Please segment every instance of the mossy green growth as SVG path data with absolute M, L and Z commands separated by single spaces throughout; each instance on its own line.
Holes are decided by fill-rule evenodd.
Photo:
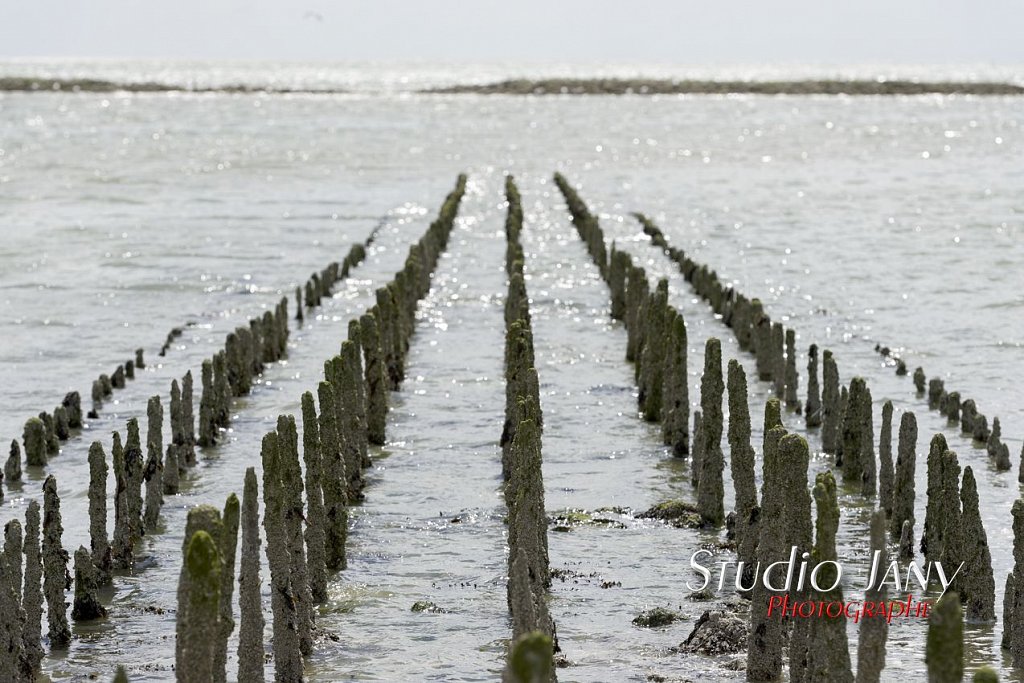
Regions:
M 997 673 L 990 666 L 983 666 L 976 671 L 972 679 L 973 683 L 998 683 L 999 679 Z
M 625 528 L 624 524 L 618 521 L 604 517 L 599 517 L 590 512 L 580 509 L 566 509 L 552 514 L 548 522 L 555 526 L 557 530 L 568 530 L 573 527 L 588 526 L 601 526 L 615 528 Z
M 632 620 L 632 625 L 644 628 L 656 628 L 666 626 L 683 619 L 683 616 L 677 612 L 661 607 L 657 607 L 652 609 L 644 611 Z
M 126 673 L 124 667 L 119 665 L 115 674 L 113 681 L 113 683 L 128 683 L 129 680 Z
M 645 511 L 637 515 L 637 518 L 646 519 L 656 519 L 668 522 L 678 528 L 698 528 L 702 526 L 703 520 L 695 505 L 678 499 L 671 499 L 657 504 Z
M 186 561 L 191 581 L 190 590 L 190 606 L 202 609 L 204 614 L 209 610 L 219 606 L 220 590 L 221 556 L 216 543 L 211 535 L 203 530 L 198 530 L 193 535 L 188 545 Z M 196 611 L 195 616 L 200 617 L 200 613 Z
M 926 659 L 929 683 L 961 683 L 963 676 L 963 617 L 959 594 L 952 592 L 946 594 L 933 606 L 929 619 L 926 646 Z
M 411 612 L 414 612 L 448 613 L 449 610 L 440 607 L 431 601 L 421 600 L 414 603 L 411 608 Z
M 553 673 L 553 642 L 551 638 L 539 631 L 532 631 L 519 637 L 513 644 L 510 650 L 503 679 L 507 683 L 546 683 L 551 680 Z

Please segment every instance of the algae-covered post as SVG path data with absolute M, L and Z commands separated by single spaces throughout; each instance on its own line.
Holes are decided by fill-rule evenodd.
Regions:
M 297 431 L 294 417 L 290 415 L 280 415 L 277 422 L 278 442 L 278 461 L 282 496 L 283 526 L 289 557 L 290 582 L 296 604 L 300 651 L 305 655 L 312 654 L 313 611 L 302 526 L 304 522 L 303 503 L 303 485 L 299 460 Z
M 831 351 L 826 349 L 823 354 L 822 421 L 822 428 L 821 437 L 823 450 L 829 454 L 836 454 L 837 442 L 841 424 L 840 405 L 840 387 L 838 369 Z
M 804 406 L 805 424 L 808 429 L 820 426 L 822 421 L 822 406 L 818 378 L 818 348 L 816 344 L 811 344 L 808 353 L 808 364 L 807 368 L 808 380 L 807 398 Z
M 720 340 L 711 338 L 706 341 L 705 354 L 705 366 L 701 384 L 702 434 L 703 443 L 697 492 L 698 510 L 705 522 L 716 527 L 724 522 L 724 488 L 722 476 L 724 465 L 724 458 L 721 446 L 724 418 L 722 408 L 724 385 L 722 375 Z
M 66 648 L 70 642 L 71 634 L 67 619 L 65 597 L 65 591 L 71 587 L 71 577 L 68 571 L 69 555 L 62 545 L 63 528 L 55 478 L 51 474 L 44 482 L 43 490 L 44 494 L 42 552 L 42 558 L 44 574 L 44 592 L 47 604 L 48 628 L 48 636 L 51 648 L 60 649 Z
M 926 391 L 926 385 L 927 379 L 922 367 L 917 367 L 913 374 L 913 381 L 918 395 L 924 395 Z
M 80 546 L 74 557 L 74 600 L 72 614 L 72 618 L 77 621 L 83 621 L 95 619 L 106 616 L 106 610 L 100 603 L 97 596 L 98 589 L 100 584 L 97 570 L 92 561 L 90 553 L 84 546 Z
M 662 404 L 664 359 L 666 354 L 664 330 L 668 297 L 668 280 L 662 277 L 659 281 L 654 293 L 648 298 L 647 315 L 645 320 L 646 330 L 644 336 L 645 342 L 641 356 L 641 370 L 638 387 L 639 404 L 645 420 L 651 422 L 659 422 L 663 416 Z
M 264 645 L 263 641 L 264 621 L 260 592 L 260 552 L 258 487 L 255 469 L 251 467 L 246 469 L 240 522 L 242 539 L 239 578 L 239 607 L 240 611 L 238 657 L 238 681 L 264 682 Z
M 927 490 L 926 513 L 921 544 L 921 550 L 927 562 L 932 562 L 938 560 L 942 550 L 942 531 L 945 512 L 942 486 L 944 479 L 943 475 L 944 455 L 947 449 L 945 437 L 940 433 L 934 435 L 930 443 L 927 459 Z
M 163 456 L 163 440 L 162 436 L 163 422 L 163 409 L 158 395 L 154 395 L 149 400 L 147 406 L 147 457 L 143 473 L 146 489 L 143 518 L 144 528 L 149 533 L 156 529 L 163 502 L 163 473 L 164 469 Z
M 827 602 L 844 602 L 843 591 L 838 579 L 836 565 L 823 563 L 837 562 L 836 536 L 840 517 L 835 478 L 830 470 L 817 474 L 813 491 L 816 510 L 815 537 L 812 559 L 815 566 L 820 564 L 818 586 L 833 586 L 832 590 L 815 592 L 814 599 Z M 811 621 L 806 650 L 806 666 L 797 668 L 798 679 L 812 682 L 830 680 L 852 682 L 851 662 L 845 623 L 837 619 L 815 619 Z
M 882 421 L 879 439 L 879 472 L 878 476 L 879 494 L 879 506 L 891 517 L 893 505 L 894 477 L 894 465 L 892 455 L 892 421 L 893 407 L 892 402 L 887 400 L 882 406 Z
M 770 340 L 771 350 L 771 369 L 773 388 L 776 397 L 784 400 L 786 379 L 785 375 L 786 371 L 785 346 L 785 329 L 781 322 L 772 323 Z
M 40 505 L 34 500 L 27 505 L 24 544 L 25 563 L 24 578 L 23 607 L 25 614 L 25 627 L 23 635 L 23 643 L 26 668 L 32 678 L 39 672 L 43 656 L 41 626 L 43 614 L 43 566 L 40 542 L 41 520 Z
M 904 412 L 901 417 L 892 495 L 892 512 L 890 518 L 890 536 L 895 541 L 899 540 L 904 532 L 904 526 L 907 522 L 912 530 L 914 522 L 916 447 L 918 435 L 916 418 L 913 412 Z
M 327 600 L 327 583 L 325 514 L 322 488 L 323 476 L 322 457 L 319 426 L 312 394 L 306 391 L 301 398 L 303 433 L 303 456 L 305 468 L 306 507 L 307 511 L 306 518 L 305 540 L 308 560 L 310 589 L 313 600 L 319 604 Z
M 944 391 L 944 383 L 942 379 L 936 378 L 932 378 L 928 384 L 928 403 L 930 409 L 938 409 L 940 406 L 941 398 Z
M 144 505 L 142 491 L 144 465 L 138 421 L 137 418 L 130 418 L 127 425 L 128 433 L 124 448 L 124 464 L 126 484 L 127 509 L 130 525 L 132 545 L 143 535 L 142 517 Z
M 949 591 L 933 607 L 929 615 L 926 645 L 926 660 L 929 683 L 962 683 L 964 668 L 963 649 L 963 618 L 959 594 Z
M 202 392 L 200 401 L 199 434 L 198 444 L 202 447 L 209 447 L 215 443 L 216 433 L 216 402 L 213 383 L 214 368 L 211 359 L 205 359 L 202 363 L 201 377 L 202 383 Z
M 944 567 L 959 567 L 964 557 L 965 543 L 960 493 L 960 478 L 961 470 L 957 456 L 954 452 L 947 450 L 942 455 L 941 475 L 939 531 L 942 547 L 938 557 Z M 963 600 L 962 587 L 966 576 L 962 573 L 952 579 L 948 590 L 960 592 Z
M 386 416 L 388 408 L 388 397 L 387 380 L 381 355 L 380 334 L 376 317 L 371 311 L 360 317 L 362 351 L 365 359 L 364 367 L 367 401 L 367 431 L 369 443 L 382 446 L 385 441 Z
M 1007 583 L 1003 620 L 1004 628 L 1009 631 L 1009 647 L 1014 667 L 1024 667 L 1024 628 L 1021 623 L 1024 618 L 1024 499 L 1019 498 L 1013 503 L 1012 510 L 1013 552 L 1014 566 Z M 1004 634 L 1004 647 L 1007 639 Z
M 319 429 L 321 438 L 323 478 L 322 483 L 325 517 L 325 558 L 327 569 L 338 570 L 347 568 L 346 551 L 348 516 L 348 477 L 339 439 L 336 412 L 334 408 L 336 400 L 333 384 L 323 381 L 318 384 L 318 399 L 320 407 Z
M 662 428 L 664 444 L 671 447 L 673 455 L 684 458 L 690 452 L 689 431 L 690 408 L 687 369 L 687 341 L 686 326 L 682 315 L 677 313 L 671 320 L 667 332 L 668 341 L 667 352 L 668 356 L 664 381 L 664 405 L 665 411 Z
M 702 466 L 702 457 L 704 445 L 702 412 L 696 409 L 693 413 L 693 447 L 692 447 L 690 468 L 691 472 L 691 484 L 696 488 L 699 484 L 699 479 Z
M 797 547 L 798 553 L 811 552 L 813 548 L 812 508 L 811 495 L 807 484 L 810 455 L 809 445 L 804 438 L 796 434 L 788 434 L 779 440 L 779 449 L 784 469 L 785 503 L 783 523 L 786 529 L 787 541 L 784 548 Z M 790 669 L 798 671 L 794 683 L 801 680 L 799 673 L 801 669 L 806 667 L 806 657 L 803 653 L 807 652 L 811 644 L 810 619 L 797 619 L 790 636 Z M 810 588 L 793 587 L 788 594 L 793 601 L 805 601 L 810 599 Z
M 112 568 L 112 554 L 107 532 L 107 491 L 108 469 L 102 445 L 99 441 L 92 443 L 89 450 L 90 484 L 88 494 L 89 502 L 90 538 L 90 546 L 92 554 L 92 561 L 97 570 L 100 586 L 110 583 Z
M 800 414 L 801 408 L 801 404 L 798 397 L 798 375 L 796 363 L 796 352 L 795 348 L 796 334 L 794 329 L 786 329 L 785 334 L 786 357 L 785 362 L 785 403 L 787 408 Z
M 70 436 L 70 429 L 69 420 L 66 409 L 62 406 L 57 406 L 54 410 L 53 417 L 54 434 L 59 441 L 66 441 Z
M 264 436 L 262 446 L 264 517 L 264 526 L 266 537 L 266 551 L 271 577 L 271 596 L 275 681 L 301 681 L 303 666 L 299 643 L 299 629 L 296 597 L 291 584 L 289 551 L 284 520 L 285 510 L 285 497 L 281 483 L 282 467 L 279 456 L 279 441 L 277 432 L 270 432 Z
M 27 420 L 24 427 L 23 438 L 27 466 L 34 467 L 44 467 L 47 463 L 46 429 L 42 420 L 37 417 L 32 417 Z
M 177 680 L 182 683 L 205 683 L 223 678 L 223 671 L 218 672 L 215 662 L 219 630 L 219 612 L 221 600 L 222 564 L 216 541 L 207 531 L 200 529 L 194 532 L 188 542 L 183 560 L 183 575 L 187 575 L 185 596 L 179 595 L 179 620 L 186 619 L 180 630 L 181 648 L 183 656 L 179 658 L 176 668 Z M 187 611 L 181 608 L 187 605 Z M 187 616 L 182 617 L 183 610 Z
M 878 683 L 885 665 L 886 645 L 888 634 L 888 622 L 883 613 L 879 612 L 872 616 L 865 615 L 861 622 L 858 649 L 857 683 Z M 882 568 L 889 566 L 886 542 L 886 512 L 882 509 L 876 509 L 871 518 L 869 554 L 873 566 L 880 567 L 879 573 L 872 577 L 864 598 L 865 603 L 884 604 L 888 601 L 888 586 L 883 581 Z
M 228 641 L 234 628 L 232 606 L 233 588 L 235 576 L 235 562 L 240 520 L 240 503 L 235 493 L 230 493 L 226 501 L 222 517 L 222 533 L 217 543 L 218 555 L 221 562 L 220 585 L 219 627 L 217 635 L 217 643 L 213 658 L 215 683 L 224 683 L 226 679 L 226 669 Z
M 788 534 L 785 526 L 786 492 L 787 485 L 784 478 L 788 473 L 779 450 L 779 442 L 786 432 L 780 425 L 769 430 L 764 439 L 764 482 L 762 488 L 761 508 L 762 512 L 756 555 L 757 561 L 766 567 L 773 562 L 782 561 Z M 756 681 L 770 681 L 779 679 L 782 672 L 782 652 L 785 635 L 785 626 L 782 620 L 768 616 L 770 593 L 761 582 L 756 582 L 752 591 L 751 614 L 751 627 L 749 632 L 747 665 L 748 679 Z
M 21 450 L 17 439 L 12 439 L 9 451 L 9 456 L 5 463 L 3 474 L 9 485 L 14 482 L 20 481 L 22 477 Z
M 182 561 L 177 589 L 176 637 L 175 646 L 176 670 L 179 680 L 184 676 L 191 680 L 213 681 L 213 655 L 217 640 L 216 635 L 219 628 L 220 579 L 218 570 L 217 596 L 211 599 L 213 605 L 204 605 L 194 615 L 190 598 L 193 591 L 193 575 L 188 565 L 189 544 L 200 531 L 208 535 L 215 550 L 223 532 L 223 524 L 219 509 L 207 504 L 201 504 L 190 509 L 187 516 L 185 532 L 182 541 Z M 200 629 L 208 641 L 198 645 L 189 642 L 191 635 Z M 206 677 L 201 679 L 193 675 L 197 668 Z M 190 645 L 201 649 L 191 651 Z
M 988 544 L 987 535 L 980 515 L 978 491 L 972 468 L 968 466 L 964 468 L 960 493 L 962 508 L 961 522 L 962 530 L 961 538 L 963 544 L 962 559 L 964 563 L 962 580 L 958 584 L 961 590 L 961 597 L 966 609 L 966 619 L 975 622 L 991 622 L 995 620 L 995 586 L 991 555 Z
M 66 394 L 61 404 L 67 412 L 69 428 L 76 429 L 83 427 L 82 419 L 81 398 L 79 392 L 74 391 Z
M 753 552 L 756 547 L 755 509 L 758 503 L 755 470 L 755 452 L 750 442 L 751 428 L 747 392 L 746 376 L 741 365 L 734 359 L 729 359 L 727 376 L 729 417 L 728 433 L 731 473 L 735 489 L 736 523 L 736 536 L 740 559 L 752 567 L 754 562 Z
M 3 555 L 0 559 L 0 647 L 4 656 L 0 658 L 0 680 L 11 681 L 29 680 L 30 675 L 23 670 L 24 660 L 24 642 L 25 614 L 22 602 L 22 566 L 23 540 L 21 523 L 15 518 L 5 525 Z

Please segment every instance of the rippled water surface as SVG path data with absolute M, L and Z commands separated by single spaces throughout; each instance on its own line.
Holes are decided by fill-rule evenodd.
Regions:
M 842 377 L 867 376 L 876 404 L 876 430 L 883 400 L 918 416 L 917 520 L 924 520 L 926 441 L 946 424 L 871 349 L 880 341 L 976 401 L 989 419 L 998 415 L 1016 467 L 1024 435 L 1024 199 L 1024 98 L 666 97 L 531 98 L 416 95 L 409 85 L 501 77 L 501 68 L 320 69 L 358 95 L 1 94 L 0 111 L 0 438 L 19 438 L 25 418 L 56 405 L 68 389 L 87 394 L 92 380 L 145 347 L 150 365 L 47 467 L 6 488 L 0 522 L 22 515 L 48 472 L 60 483 L 67 548 L 88 545 L 86 449 L 143 412 L 149 395 L 166 396 L 170 382 L 222 346 L 224 335 L 382 226 L 370 256 L 312 319 L 293 327 L 288 360 L 268 369 L 252 395 L 234 402 L 231 438 L 204 453 L 181 494 L 166 501 L 163 532 L 143 539 L 136 573 L 116 578 L 107 621 L 76 629 L 70 650 L 43 663 L 54 680 L 82 680 L 125 663 L 133 681 L 172 678 L 175 592 L 185 511 L 199 502 L 221 504 L 258 460 L 259 441 L 281 412 L 295 412 L 375 288 L 392 276 L 462 170 L 471 178 L 451 243 L 420 311 L 403 390 L 393 395 L 387 445 L 375 453 L 365 502 L 353 512 L 349 569 L 335 577 L 317 622 L 326 635 L 306 669 L 311 680 L 496 680 L 510 631 L 505 600 L 504 507 L 497 442 L 503 421 L 504 172 L 516 174 L 526 211 L 524 245 L 545 421 L 544 470 L 548 511 L 617 507 L 616 526 L 588 526 L 550 534 L 551 563 L 568 578 L 554 583 L 551 609 L 569 667 L 558 671 L 562 681 L 645 680 L 650 673 L 678 679 L 741 680 L 728 661 L 674 653 L 706 605 L 686 600 L 687 560 L 713 534 L 675 529 L 630 515 L 668 497 L 694 498 L 687 464 L 667 457 L 657 428 L 637 419 L 632 367 L 624 361 L 625 331 L 608 317 L 608 293 L 577 237 L 550 176 L 557 168 L 578 185 L 610 236 L 670 283 L 671 301 L 688 320 L 691 401 L 697 402 L 704 343 L 712 335 L 752 373 L 752 362 L 628 215 L 641 210 L 659 222 L 669 239 L 767 303 L 770 315 L 797 329 L 802 397 L 808 344 L 834 350 Z M 1015 473 L 997 473 L 984 450 L 948 430 L 950 445 L 976 473 L 996 576 L 998 607 L 1011 559 L 1010 505 L 1020 494 Z M 838 550 L 851 574 L 847 597 L 857 598 L 866 561 L 869 508 L 855 492 L 844 491 Z M 891 628 L 886 679 L 921 677 L 924 625 L 907 622 Z M 252 65 L 192 65 L 171 75 L 225 83 L 312 79 L 306 66 L 268 72 Z M 968 627 L 970 663 L 1003 666 L 1000 624 Z M 688 619 L 661 630 L 640 630 L 629 623 L 640 611 L 659 605 L 681 609 Z M 751 382 L 753 441 L 758 444 L 767 383 Z M 155 79 L 138 64 L 107 64 L 101 77 Z M 33 73 L 85 73 L 81 64 L 30 65 Z M 156 352 L 175 325 L 186 330 L 163 359 Z M 432 600 L 446 613 L 412 613 L 416 600 Z M 811 475 L 832 465 L 830 456 L 815 455 Z M 0 74 L 26 74 L 27 66 L 6 63 Z M 802 433 L 802 418 L 785 416 L 787 427 Z

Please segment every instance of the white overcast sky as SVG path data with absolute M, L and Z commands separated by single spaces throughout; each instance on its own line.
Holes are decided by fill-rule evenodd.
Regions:
M 301 0 L 0 0 L 0 57 L 140 57 L 311 60 L 446 60 L 613 61 L 712 64 L 771 62 L 852 63 L 1024 63 L 1024 0 L 617 0 Z

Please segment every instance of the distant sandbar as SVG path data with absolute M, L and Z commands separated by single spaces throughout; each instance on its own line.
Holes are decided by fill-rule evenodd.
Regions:
M 120 82 L 98 79 L 76 78 L 0 77 L 0 92 L 81 92 L 102 93 L 125 92 L 153 93 L 166 92 L 207 93 L 229 93 L 252 94 L 264 93 L 279 94 L 334 94 L 346 92 L 340 89 L 281 88 L 268 86 L 230 85 L 207 87 L 154 82 Z
M 886 80 L 805 80 L 783 81 L 738 81 L 617 79 L 517 79 L 485 84 L 471 84 L 428 89 L 423 92 L 447 94 L 566 95 L 623 95 L 726 94 L 791 95 L 917 95 L 930 94 L 953 95 L 1024 95 L 1024 86 L 998 82 L 977 82 Z

